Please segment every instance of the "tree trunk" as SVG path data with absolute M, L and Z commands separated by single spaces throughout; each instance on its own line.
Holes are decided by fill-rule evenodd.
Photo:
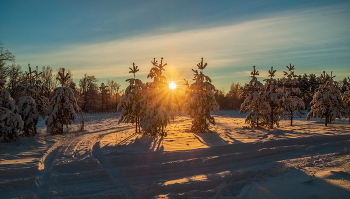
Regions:
M 327 126 L 328 118 L 328 113 L 326 112 L 325 125 L 326 126 Z
M 118 103 L 118 93 L 116 93 L 116 109 L 117 111 Z
M 34 127 L 34 135 L 38 134 L 37 133 L 37 129 L 36 128 L 38 121 L 36 121 Z
M 137 126 L 137 119 L 136 121 L 135 131 L 136 133 L 138 129 Z
M 291 110 L 291 125 L 292 127 L 293 117 L 293 112 Z
M 138 122 L 138 129 L 139 127 L 138 131 L 141 132 L 140 127 L 140 117 L 137 118 Z
M 84 98 L 84 111 L 88 111 L 86 110 L 87 108 L 87 94 L 85 91 Z
M 104 103 L 103 94 L 101 92 L 101 110 L 103 113 L 104 109 Z
M 273 128 L 273 107 L 271 105 L 271 113 L 270 117 L 271 121 L 271 128 Z

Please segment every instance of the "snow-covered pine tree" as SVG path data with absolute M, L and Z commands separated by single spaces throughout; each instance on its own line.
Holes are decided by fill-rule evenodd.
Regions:
M 15 87 L 15 89 L 18 93 L 16 94 L 21 97 L 18 98 L 18 114 L 20 114 L 24 122 L 23 133 L 24 136 L 32 136 L 36 135 L 37 131 L 36 130 L 36 126 L 38 122 L 40 115 L 44 119 L 47 114 L 47 110 L 49 103 L 49 99 L 44 96 L 44 89 L 42 84 L 40 78 L 41 73 L 38 72 L 38 67 L 33 71 L 28 63 L 29 72 L 25 72 L 25 81 Z
M 128 69 L 130 69 L 129 73 L 133 73 L 134 78 L 127 79 L 126 82 L 129 82 L 129 86 L 125 89 L 125 93 L 121 99 L 120 98 L 120 102 L 118 105 L 116 110 L 121 111 L 121 116 L 119 122 L 120 124 L 121 122 L 128 123 L 134 123 L 136 124 L 135 128 L 135 132 L 141 131 L 140 130 L 140 119 L 142 108 L 142 95 L 144 85 L 143 84 L 141 80 L 135 78 L 136 74 L 139 70 L 137 65 L 136 67 L 134 63 L 133 62 L 133 67 Z
M 258 76 L 260 71 L 256 71 L 255 66 L 253 66 L 254 70 L 250 73 L 252 78 L 250 82 L 244 86 L 243 92 L 240 97 L 244 99 L 243 103 L 241 105 L 240 109 L 240 113 L 244 113 L 249 112 L 249 113 L 246 118 L 245 122 L 247 123 L 253 128 L 254 126 L 259 127 L 259 124 L 263 124 L 264 120 L 263 115 L 262 113 L 267 111 L 269 106 L 264 99 L 261 91 L 263 90 L 263 83 L 259 82 L 256 76 Z
M 7 142 L 12 140 L 16 137 L 18 132 L 23 128 L 23 122 L 20 115 L 15 113 L 17 108 L 15 104 L 15 100 L 11 97 L 9 92 L 5 89 L 6 80 L 2 79 L 0 79 L 0 136 L 2 137 L 3 141 Z M 1 73 L 0 76 L 1 78 Z
M 169 90 L 167 81 L 166 77 L 162 76 L 162 71 L 165 71 L 164 67 L 168 64 L 167 63 L 163 64 L 163 58 L 161 58 L 161 62 L 159 63 L 155 59 L 151 62 L 153 66 L 150 71 L 147 77 L 153 79 L 153 82 L 146 82 L 144 89 L 145 89 L 144 94 L 142 106 L 143 108 L 140 124 L 145 133 L 152 135 L 156 135 L 158 134 L 162 136 L 166 134 L 164 130 L 170 121 L 170 118 L 167 107 L 167 102 L 168 101 L 164 100 Z
M 327 126 L 328 121 L 336 118 L 340 118 L 344 110 L 344 105 L 341 97 L 341 93 L 334 83 L 333 78 L 336 76 L 328 75 L 324 70 L 319 79 L 321 84 L 319 86 L 315 91 L 315 93 L 311 102 L 312 106 L 310 111 L 307 116 L 307 121 L 312 117 L 321 119 L 325 117 L 325 126 Z
M 345 89 L 346 89 L 342 95 L 342 99 L 344 103 L 344 112 L 343 114 L 346 118 L 346 116 L 349 117 L 349 125 L 350 123 L 350 84 L 346 84 L 348 85 L 345 85 Z M 350 78 L 348 77 L 349 82 L 350 82 Z
M 293 113 L 297 114 L 300 118 L 303 113 L 300 111 L 305 108 L 305 105 L 303 101 L 299 96 L 301 95 L 301 91 L 298 87 L 299 83 L 297 79 L 296 80 L 297 75 L 294 74 L 294 64 L 293 67 L 290 63 L 290 66 L 286 66 L 288 70 L 288 72 L 283 71 L 285 76 L 282 80 L 283 86 L 283 90 L 285 94 L 284 111 L 286 116 L 287 115 L 288 116 L 291 122 L 290 124 L 292 127 L 293 123 Z
M 197 132 L 204 133 L 209 130 L 209 125 L 211 124 L 215 125 L 215 118 L 209 114 L 212 111 L 219 111 L 219 106 L 215 99 L 214 92 L 215 88 L 213 84 L 212 86 L 211 80 L 209 77 L 203 74 L 203 69 L 206 69 L 207 63 L 203 64 L 203 58 L 201 58 L 201 62 L 196 65 L 200 71 L 192 69 L 194 73 L 194 78 L 195 82 L 190 85 L 185 79 L 187 86 L 184 99 L 181 104 L 182 106 L 182 112 L 187 113 L 192 119 L 192 123 L 191 132 Z
M 72 123 L 70 122 L 75 120 L 80 109 L 77 103 L 73 90 L 69 87 L 67 87 L 67 81 L 70 77 L 68 73 L 66 75 L 63 67 L 58 73 L 57 81 L 58 79 L 62 87 L 57 87 L 54 91 L 55 94 L 51 100 L 50 105 L 48 111 L 48 117 L 46 121 L 47 128 L 47 132 L 49 132 L 52 134 L 63 134 L 63 126 L 66 125 L 67 127 Z
M 268 71 L 270 79 L 265 79 L 264 81 L 266 82 L 263 89 L 263 97 L 265 101 L 269 104 L 268 111 L 264 111 L 262 112 L 264 120 L 269 127 L 272 128 L 275 123 L 278 127 L 279 126 L 279 122 L 283 113 L 284 107 L 285 98 L 285 94 L 282 89 L 277 86 L 277 80 L 273 78 L 275 75 L 276 70 L 273 70 L 273 67 L 270 68 L 272 69 Z

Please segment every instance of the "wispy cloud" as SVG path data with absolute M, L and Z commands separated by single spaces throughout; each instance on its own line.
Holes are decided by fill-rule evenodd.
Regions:
M 174 67 L 178 71 L 180 79 L 191 77 L 191 68 L 195 68 L 202 56 L 209 63 L 207 71 L 214 72 L 217 77 L 234 72 L 242 72 L 242 76 L 254 65 L 261 65 L 267 70 L 272 66 L 283 67 L 291 61 L 302 67 L 307 67 L 309 57 L 318 58 L 318 63 L 313 64 L 321 66 L 324 59 L 331 59 L 339 65 L 344 66 L 345 62 L 349 63 L 350 44 L 348 20 L 350 16 L 350 6 L 340 5 L 296 12 L 279 13 L 268 18 L 255 20 L 238 24 L 183 31 L 157 35 L 132 37 L 102 43 L 70 45 L 56 51 L 19 55 L 17 62 L 23 65 L 29 62 L 35 65 L 50 65 L 55 68 L 64 67 L 71 69 L 75 77 L 81 77 L 84 73 L 93 74 L 97 77 L 106 78 L 129 76 L 128 68 L 134 61 L 140 68 L 140 75 L 147 74 L 151 66 L 151 60 L 155 57 L 159 60 L 162 56 L 170 67 Z M 331 54 L 334 49 L 338 49 L 338 59 L 334 59 Z M 285 68 L 280 68 L 281 73 Z M 250 79 L 248 74 L 245 79 Z

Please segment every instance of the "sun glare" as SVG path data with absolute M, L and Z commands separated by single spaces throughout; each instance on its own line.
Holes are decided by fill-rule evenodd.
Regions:
M 178 86 L 173 82 L 172 81 L 169 85 L 169 88 L 173 90 L 174 89 Z

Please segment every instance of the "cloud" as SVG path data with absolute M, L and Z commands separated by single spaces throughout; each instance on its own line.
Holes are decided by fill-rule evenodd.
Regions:
M 292 61 L 302 66 L 307 64 L 309 58 L 322 60 L 327 58 L 327 54 L 337 49 L 342 56 L 340 60 L 333 60 L 342 64 L 349 61 L 348 55 L 350 51 L 350 29 L 347 22 L 350 17 L 350 10 L 349 6 L 340 5 L 309 10 L 303 10 L 296 12 L 286 12 L 277 14 L 264 19 L 258 19 L 238 24 L 190 30 L 165 34 L 130 37 L 102 43 L 88 44 L 74 44 L 52 51 L 33 54 L 17 55 L 17 61 L 25 65 L 29 62 L 35 65 L 50 65 L 55 68 L 64 67 L 71 69 L 75 77 L 80 77 L 85 73 L 92 74 L 100 78 L 109 78 L 130 76 L 128 69 L 134 61 L 140 68 L 138 75 L 145 76 L 152 66 L 150 61 L 154 58 L 164 57 L 164 61 L 177 69 L 179 78 L 192 78 L 191 68 L 195 68 L 201 57 L 208 63 L 207 71 L 219 77 L 234 72 L 245 76 L 247 81 L 251 78 L 246 73 L 254 64 L 263 71 L 259 66 L 263 66 L 266 71 L 272 66 L 283 67 Z

